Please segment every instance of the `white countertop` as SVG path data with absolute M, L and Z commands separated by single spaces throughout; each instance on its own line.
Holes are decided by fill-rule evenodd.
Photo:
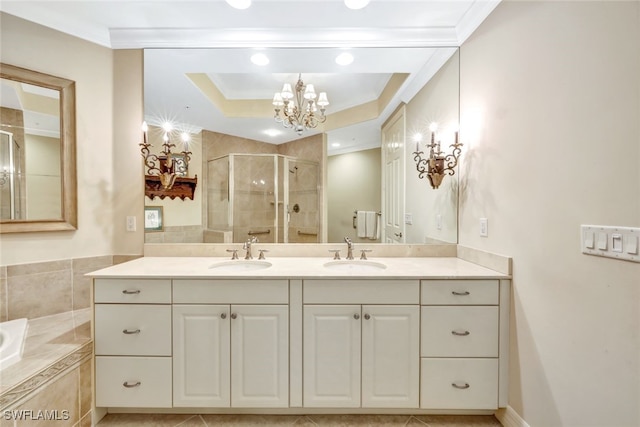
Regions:
M 245 260 L 231 261 L 229 257 L 143 257 L 138 259 L 92 272 L 86 275 L 95 278 L 218 278 L 305 279 L 319 278 L 323 279 L 358 278 L 372 279 L 376 278 L 393 279 L 453 279 L 457 278 L 470 279 L 500 279 L 509 278 L 508 275 L 453 257 L 410 257 L 368 258 L 371 262 L 384 264 L 387 268 L 365 271 L 355 266 L 352 271 L 338 271 L 327 268 L 323 265 L 333 260 L 329 257 L 272 257 L 265 260 L 273 265 L 263 269 L 246 271 L 230 271 L 226 268 L 210 268 L 213 264 L 224 263 L 241 263 Z M 355 259 L 354 264 L 359 262 Z

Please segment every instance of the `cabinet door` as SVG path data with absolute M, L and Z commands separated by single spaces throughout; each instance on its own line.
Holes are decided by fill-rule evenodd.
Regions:
M 230 338 L 229 305 L 173 305 L 173 403 L 175 407 L 228 407 L 230 403 Z
M 360 389 L 361 309 L 359 305 L 334 306 L 330 305 L 305 305 L 303 317 L 304 327 L 303 342 L 304 354 L 303 358 L 304 362 L 303 375 L 304 380 L 303 393 L 303 407 L 360 407 Z
M 363 306 L 362 337 L 362 406 L 380 408 L 386 407 L 403 408 L 417 408 L 419 404 L 419 365 L 420 361 L 419 348 L 420 337 L 419 332 L 419 305 L 413 306 Z
M 288 407 L 289 395 L 288 389 L 289 379 L 288 373 L 289 365 L 288 330 L 288 305 L 231 305 L 231 337 L 232 407 Z

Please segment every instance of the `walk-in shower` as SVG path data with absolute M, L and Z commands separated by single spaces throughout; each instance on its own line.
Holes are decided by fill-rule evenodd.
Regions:
M 239 243 L 244 242 L 252 236 L 256 236 L 262 243 L 274 243 L 319 242 L 320 228 L 320 175 L 318 162 L 298 159 L 289 156 L 266 154 L 229 154 L 207 162 L 207 201 L 206 205 L 207 231 L 220 237 L 219 241 Z

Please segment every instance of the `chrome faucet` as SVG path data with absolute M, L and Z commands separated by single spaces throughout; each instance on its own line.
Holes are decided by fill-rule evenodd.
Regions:
M 244 244 L 243 246 L 243 250 L 246 250 L 246 254 L 244 259 L 247 260 L 253 259 L 251 247 L 253 243 L 258 243 L 258 238 L 255 236 L 253 236 L 247 240 Z
M 345 237 L 344 240 L 347 244 L 347 252 L 346 259 L 348 260 L 352 260 L 354 259 L 353 254 L 353 245 L 352 241 L 349 237 Z

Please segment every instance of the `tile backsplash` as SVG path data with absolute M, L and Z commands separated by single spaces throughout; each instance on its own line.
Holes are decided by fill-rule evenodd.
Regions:
M 61 260 L 4 266 L 0 266 L 0 321 L 6 321 L 25 317 L 31 319 L 90 307 L 90 291 L 91 279 L 84 276 L 86 273 L 131 259 L 136 257 L 107 255 L 103 256 Z

